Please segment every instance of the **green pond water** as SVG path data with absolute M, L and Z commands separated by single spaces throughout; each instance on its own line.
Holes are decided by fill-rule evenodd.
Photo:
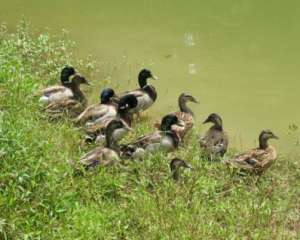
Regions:
M 59 33 L 63 28 L 70 31 L 71 38 L 77 42 L 79 55 L 85 56 L 91 53 L 103 62 L 97 81 L 109 79 L 122 91 L 136 86 L 136 75 L 143 66 L 149 68 L 160 78 L 154 84 L 158 92 L 158 100 L 149 113 L 158 116 L 177 109 L 177 96 L 182 92 L 189 92 L 200 100 L 200 105 L 191 105 L 195 112 L 198 128 L 209 113 L 218 112 L 223 118 L 224 124 L 231 137 L 231 145 L 239 149 L 244 149 L 257 144 L 257 135 L 263 128 L 270 128 L 280 137 L 280 141 L 272 143 L 278 147 L 280 153 L 300 152 L 300 147 L 297 143 L 300 137 L 299 130 L 291 133 L 288 125 L 295 124 L 300 126 L 299 96 L 300 84 L 300 67 L 299 63 L 300 51 L 300 1 L 218 0 L 203 1 L 199 0 L 182 1 L 176 0 L 142 0 L 116 1 L 90 0 L 86 1 L 72 0 L 0 0 L 1 5 L 0 14 L 0 22 L 6 22 L 12 31 L 23 15 L 27 18 L 38 31 L 48 28 L 50 32 Z M 93 95 L 94 101 L 100 89 L 95 89 Z M 202 132 L 209 126 L 204 126 Z

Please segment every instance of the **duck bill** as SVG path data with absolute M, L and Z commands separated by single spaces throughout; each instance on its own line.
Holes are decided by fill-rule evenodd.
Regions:
M 88 85 L 89 86 L 93 86 L 93 84 L 91 83 L 83 77 L 82 77 L 84 80 L 84 84 Z
M 201 124 L 205 124 L 210 122 L 210 119 L 208 118 Z
M 157 76 L 153 75 L 150 77 L 154 80 L 158 80 L 159 78 Z
M 199 102 L 196 98 L 192 97 L 191 100 L 191 102 L 193 102 L 198 104 Z
M 279 137 L 277 135 L 273 135 L 273 138 L 277 140 L 279 140 Z

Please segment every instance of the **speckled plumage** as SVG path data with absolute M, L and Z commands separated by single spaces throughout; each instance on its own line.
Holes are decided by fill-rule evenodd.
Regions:
M 259 139 L 259 147 L 245 152 L 246 153 L 239 154 L 234 157 L 230 159 L 225 161 L 225 163 L 234 167 L 240 169 L 244 171 L 248 171 L 253 172 L 259 174 L 263 173 L 265 171 L 273 164 L 277 157 L 277 153 L 275 148 L 267 143 L 267 142 L 270 138 L 274 138 L 277 139 L 279 138 L 275 135 L 269 130 L 265 130 L 261 132 Z
M 106 166 L 116 164 L 119 160 L 119 147 L 117 143 L 124 135 L 130 128 L 125 122 L 121 120 L 114 119 L 109 122 L 105 131 L 106 143 L 106 147 L 98 147 L 92 150 L 86 154 L 80 159 L 80 163 L 86 168 L 84 169 L 89 169 L 99 165 Z
M 212 122 L 214 125 L 207 131 L 203 137 L 201 137 L 199 143 L 200 143 L 200 147 L 204 152 L 210 159 L 214 159 L 220 157 L 222 157 L 227 151 L 229 140 L 227 133 L 223 130 L 223 126 L 221 117 L 217 114 L 210 114 L 206 121 L 204 123 Z
M 69 117 L 74 117 L 81 113 L 85 109 L 87 101 L 83 93 L 79 87 L 82 84 L 88 84 L 87 80 L 83 76 L 78 73 L 71 67 L 65 67 L 62 71 L 61 75 L 61 79 L 63 86 L 55 86 L 49 87 L 37 93 L 41 96 L 40 101 L 45 105 L 44 109 L 52 118 L 56 118 L 60 117 L 64 114 L 67 113 Z

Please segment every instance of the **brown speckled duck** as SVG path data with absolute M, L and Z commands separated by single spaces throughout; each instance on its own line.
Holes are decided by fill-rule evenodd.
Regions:
M 80 89 L 80 84 L 89 84 L 87 80 L 83 76 L 78 73 L 71 67 L 65 67 L 62 71 L 62 75 L 61 79 L 63 86 L 56 86 L 48 88 L 40 92 L 42 96 L 40 98 L 40 102 L 45 104 L 44 110 L 49 114 L 51 118 L 57 118 L 63 116 L 61 115 L 66 113 L 69 117 L 74 117 L 78 115 L 85 109 L 87 101 L 83 93 Z
M 82 93 L 79 89 L 79 85 L 83 83 L 84 84 L 88 84 L 88 83 L 84 77 L 77 72 L 76 71 L 73 67 L 69 66 L 66 66 L 62 69 L 60 78 L 61 82 L 61 85 L 57 85 L 49 87 L 38 92 L 37 95 L 41 95 L 39 101 L 45 105 L 49 104 L 56 101 L 67 98 L 75 98 L 79 99 L 84 97 Z
M 95 167 L 99 165 L 105 166 L 112 165 L 119 162 L 119 149 L 118 142 L 127 132 L 131 130 L 131 129 L 125 122 L 121 120 L 113 119 L 107 126 L 105 131 L 106 143 L 105 147 L 98 147 L 94 149 L 86 154 L 80 159 L 80 163 L 84 166 L 85 169 L 89 169 Z
M 187 93 L 183 93 L 179 96 L 178 101 L 178 103 L 180 111 L 172 113 L 172 114 L 176 115 L 178 119 L 182 122 L 181 126 L 175 125 L 172 126 L 172 130 L 174 130 L 181 138 L 183 140 L 186 134 L 194 125 L 194 115 L 191 109 L 187 106 L 187 102 L 191 102 L 198 103 L 198 102 L 194 97 Z M 158 129 L 160 127 L 160 123 L 155 123 L 155 125 Z
M 214 159 L 220 157 L 221 157 L 226 153 L 228 146 L 229 141 L 227 133 L 223 130 L 223 125 L 221 117 L 217 114 L 213 113 L 208 116 L 208 118 L 202 123 L 204 124 L 209 123 L 213 123 L 213 125 L 200 140 L 200 146 L 206 155 L 207 154 L 210 159 Z
M 261 174 L 270 167 L 277 157 L 276 149 L 272 146 L 268 144 L 268 139 L 279 139 L 272 131 L 268 130 L 263 130 L 259 136 L 259 147 L 238 155 L 237 155 L 231 159 L 225 161 L 225 163 L 241 170 L 246 171 L 253 172 L 257 174 Z

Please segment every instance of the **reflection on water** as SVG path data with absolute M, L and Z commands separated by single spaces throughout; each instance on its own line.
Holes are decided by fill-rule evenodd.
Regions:
M 136 87 L 137 71 L 143 67 L 151 68 L 154 73 L 160 77 L 159 81 L 153 83 L 157 88 L 159 96 L 158 101 L 150 111 L 158 117 L 162 114 L 177 109 L 177 96 L 182 92 L 189 92 L 199 98 L 202 103 L 196 107 L 197 124 L 204 130 L 200 123 L 210 112 L 217 112 L 223 117 L 226 130 L 230 133 L 232 145 L 238 148 L 246 148 L 257 143 L 257 136 L 262 128 L 271 128 L 281 139 L 275 143 L 281 151 L 299 150 L 299 129 L 294 130 L 290 135 L 289 125 L 294 124 L 300 127 L 300 112 L 297 105 L 300 101 L 299 91 L 300 85 L 299 77 L 300 71 L 298 65 L 300 52 L 299 41 L 299 25 L 300 2 L 291 0 L 283 1 L 235 0 L 221 1 L 217 0 L 207 1 L 192 0 L 187 2 L 176 0 L 156 0 L 106 1 L 54 0 L 50 1 L 30 0 L 23 1 L 17 0 L 1 1 L 0 20 L 7 22 L 12 29 L 23 14 L 38 28 L 49 27 L 50 32 L 58 32 L 63 28 L 70 30 L 72 38 L 78 42 L 78 54 L 85 55 L 93 52 L 103 63 L 96 81 L 102 83 L 106 79 L 111 79 L 114 85 L 123 90 Z M 92 98 L 96 102 L 99 90 L 95 89 Z
M 192 33 L 185 33 L 184 36 L 184 41 L 185 45 L 190 47 L 195 46 L 195 44 L 194 37 Z
M 196 74 L 197 73 L 197 69 L 195 64 L 194 63 L 190 63 L 188 66 L 188 70 L 190 74 Z

